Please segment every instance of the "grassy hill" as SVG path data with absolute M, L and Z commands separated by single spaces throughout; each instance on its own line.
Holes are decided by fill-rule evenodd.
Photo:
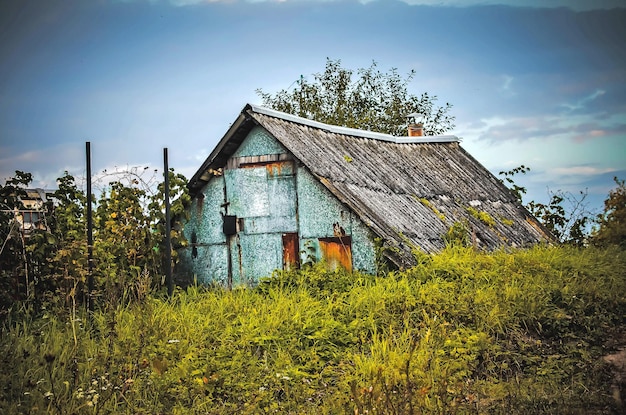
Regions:
M 0 414 L 34 413 L 223 414 L 291 413 L 296 414 L 549 414 L 618 413 L 623 409 L 615 398 L 620 390 L 612 367 L 602 358 L 619 346 L 626 327 L 626 251 L 614 249 L 543 248 L 486 254 L 454 246 L 437 255 L 420 257 L 420 265 L 410 270 L 379 276 L 331 272 L 315 267 L 297 272 L 278 273 L 251 289 L 191 288 L 168 300 L 155 294 L 131 304 L 103 306 L 89 316 L 69 299 L 67 307 L 52 307 L 35 317 L 17 309 L 5 323 L 0 342 Z

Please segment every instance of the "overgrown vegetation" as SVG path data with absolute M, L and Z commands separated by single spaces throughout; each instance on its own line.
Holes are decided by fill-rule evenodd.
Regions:
M 0 281 L 2 292 L 0 299 L 0 321 L 24 303 L 37 310 L 54 305 L 66 306 L 68 301 L 80 304 L 86 302 L 88 270 L 86 231 L 86 195 L 78 186 L 74 177 L 66 172 L 57 182 L 58 188 L 38 211 L 38 224 L 30 230 L 25 230 L 17 219 L 30 211 L 22 203 L 32 179 L 32 174 L 18 171 L 0 189 L 0 235 L 3 243 L 0 252 Z M 164 184 L 158 182 L 155 173 L 147 169 L 132 168 L 99 174 L 96 178 L 100 193 L 94 211 L 93 232 L 94 236 L 93 257 L 94 301 L 115 305 L 145 296 L 151 289 L 160 286 L 164 268 L 163 255 L 165 233 L 164 202 Z M 181 219 L 190 200 L 186 188 L 187 179 L 171 170 L 169 174 L 173 216 Z M 186 243 L 176 227 L 171 234 L 174 247 Z
M 626 310 L 626 252 L 617 248 L 538 247 L 527 251 L 484 253 L 453 245 L 440 254 L 429 256 L 416 268 L 379 277 L 310 267 L 298 272 L 280 272 L 251 289 L 192 288 L 177 291 L 172 301 L 156 296 L 87 314 L 82 310 L 48 309 L 40 316 L 5 320 L 1 342 L 0 412 L 8 414 L 27 413 L 184 413 L 213 414 L 256 413 L 364 414 L 545 413 L 608 413 L 619 410 L 610 395 L 610 370 L 600 357 L 608 351 L 603 345 L 623 327 Z

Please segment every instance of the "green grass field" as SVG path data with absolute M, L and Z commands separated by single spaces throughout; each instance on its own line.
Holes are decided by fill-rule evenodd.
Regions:
M 412 269 L 379 276 L 324 271 L 321 267 L 274 275 L 253 288 L 225 289 L 192 287 L 168 300 L 157 294 L 146 296 L 142 301 L 98 310 L 89 316 L 79 305 L 48 309 L 36 317 L 16 309 L 4 324 L 0 345 L 0 413 L 117 414 L 483 414 L 618 414 L 622 409 L 615 400 L 614 372 L 602 357 L 613 352 L 626 328 L 626 251 L 615 249 L 544 247 L 509 252 L 481 253 L 468 248 L 452 247 L 437 255 L 420 257 L 420 265 Z

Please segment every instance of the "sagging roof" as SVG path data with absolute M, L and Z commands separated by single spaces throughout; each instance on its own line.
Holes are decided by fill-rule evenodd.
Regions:
M 399 249 L 389 256 L 399 266 L 410 266 L 415 262 L 411 250 L 418 248 L 430 254 L 446 246 L 442 237 L 455 222 L 464 222 L 469 224 L 474 245 L 490 250 L 505 246 L 521 247 L 543 241 L 552 241 L 552 236 L 516 199 L 500 181 L 460 146 L 459 139 L 453 136 L 397 137 L 386 134 L 328 125 L 265 108 L 248 104 L 191 180 L 189 186 L 192 195 L 196 195 L 212 176 L 212 172 L 224 167 L 228 159 L 236 150 L 254 126 L 260 125 L 277 140 L 333 194 L 359 216 L 372 231 L 392 246 Z

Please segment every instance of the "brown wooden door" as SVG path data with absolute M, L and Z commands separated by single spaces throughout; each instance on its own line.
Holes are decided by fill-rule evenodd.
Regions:
M 286 233 L 282 235 L 283 251 L 283 270 L 293 270 L 299 268 L 299 248 L 298 233 Z

